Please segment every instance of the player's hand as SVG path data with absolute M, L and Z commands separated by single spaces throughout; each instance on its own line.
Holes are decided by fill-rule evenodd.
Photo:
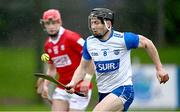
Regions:
M 45 81 L 43 85 L 43 90 L 41 94 L 42 97 L 46 99 L 48 99 L 48 94 L 49 96 L 48 89 L 48 85 Z
M 41 94 L 43 90 L 44 79 L 40 78 L 39 77 L 36 83 L 36 88 L 37 94 Z
M 70 83 L 66 85 L 65 91 L 68 93 L 73 94 L 75 91 L 74 86 L 75 88 L 75 84 L 72 82 L 70 82 Z
M 76 84 L 75 90 L 84 94 L 85 94 L 86 97 L 88 93 L 88 91 L 90 88 L 90 82 L 85 80 L 80 81 L 77 85 Z
M 169 76 L 167 72 L 162 68 L 163 69 L 157 70 L 157 77 L 159 81 L 160 85 L 162 82 L 164 84 L 169 80 Z

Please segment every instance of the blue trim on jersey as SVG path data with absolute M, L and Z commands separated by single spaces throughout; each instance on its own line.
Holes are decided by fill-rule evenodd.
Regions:
M 114 31 L 112 30 L 110 35 L 108 39 L 107 40 L 103 40 L 99 39 L 101 42 L 105 42 L 109 40 L 113 35 Z
M 129 50 L 133 48 L 137 48 L 139 44 L 139 36 L 133 33 L 129 32 L 125 32 L 124 35 L 124 37 L 127 49 Z
M 124 108 L 123 111 L 127 111 L 129 107 L 132 103 L 134 99 L 134 90 L 132 85 L 124 85 L 126 86 L 121 86 L 109 93 L 98 93 L 99 95 L 99 102 L 103 100 L 108 94 L 112 93 L 119 97 L 122 97 L 126 100 L 124 104 Z
M 119 64 L 120 66 L 119 62 L 120 64 L 120 59 L 116 59 L 116 60 L 101 61 L 94 61 L 96 67 L 96 71 L 99 73 L 105 73 L 114 71 L 118 69 L 119 69 Z
M 114 32 L 113 35 L 113 37 L 122 38 L 124 37 L 119 33 Z
M 87 49 L 87 40 L 86 40 L 83 47 L 83 51 L 82 55 L 84 59 L 89 60 L 91 60 L 92 59 Z

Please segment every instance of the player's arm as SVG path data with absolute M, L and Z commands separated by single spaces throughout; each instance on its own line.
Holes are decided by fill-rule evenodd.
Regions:
M 93 64 L 92 59 L 88 51 L 87 46 L 87 41 L 85 41 L 83 48 L 83 52 L 80 64 L 79 65 L 74 73 L 73 77 L 71 81 L 67 86 L 67 87 L 74 88 L 79 81 L 85 78 L 85 74 L 88 73 L 89 75 L 93 75 L 94 73 Z M 73 89 L 69 90 L 65 90 L 68 91 L 66 92 L 73 93 Z
M 95 74 L 94 73 L 92 62 L 91 60 L 86 60 L 82 57 L 80 64 L 74 73 L 73 77 L 71 81 L 67 86 L 67 87 L 74 88 L 78 82 L 84 79 L 86 75 L 87 72 L 89 75 L 91 75 Z M 72 93 L 75 91 L 72 89 L 70 90 L 66 90 L 67 92 Z M 91 78 L 90 78 L 87 80 L 91 80 Z M 91 76 L 89 76 L 91 77 L 93 76 Z
M 94 74 L 94 70 L 93 65 L 92 58 L 88 51 L 87 46 L 87 42 L 86 40 L 83 46 L 83 52 L 80 64 L 79 65 L 74 74 L 70 84 L 72 84 L 74 86 L 81 80 L 85 78 L 85 74 L 88 73 L 89 75 L 93 75 Z
M 145 37 L 141 35 L 139 35 L 139 43 L 138 47 L 140 48 L 144 48 L 152 60 L 156 67 L 157 75 L 157 77 L 160 83 L 166 83 L 169 79 L 168 73 L 167 73 L 163 67 L 163 66 L 160 60 L 158 52 L 152 41 Z
M 42 97 L 44 98 L 48 98 L 48 87 L 50 83 L 50 81 L 46 80 L 44 80 L 43 88 Z M 54 65 L 52 64 L 48 64 L 48 68 L 46 74 L 52 76 L 53 78 L 56 74 L 56 69 Z
M 56 69 L 54 65 L 52 64 L 48 64 L 48 68 L 46 74 L 51 76 L 54 77 L 55 77 L 56 73 Z M 47 80 L 45 80 L 45 84 L 47 81 L 47 84 L 51 83 Z
M 89 66 L 90 67 L 86 68 L 86 74 L 84 78 L 85 81 L 87 81 L 91 82 L 91 80 L 93 76 L 94 72 L 95 74 L 94 69 L 93 63 L 94 62 L 90 61 L 88 62 Z
M 94 73 L 92 62 L 91 60 L 86 60 L 82 57 L 80 64 L 76 70 L 71 81 L 72 83 L 77 84 L 79 81 L 84 79 L 87 73 L 90 75 L 93 75 Z
M 82 82 L 77 84 L 76 87 L 76 89 L 79 88 L 79 90 L 85 94 L 87 94 L 89 89 L 91 89 L 91 80 L 93 76 L 94 72 L 94 67 L 92 63 L 92 62 L 91 60 L 89 66 L 86 70 L 86 72 Z

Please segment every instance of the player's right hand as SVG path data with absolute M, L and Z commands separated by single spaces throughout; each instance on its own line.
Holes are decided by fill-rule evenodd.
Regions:
M 42 98 L 48 99 L 48 94 L 49 96 L 48 89 L 48 85 L 45 83 L 44 82 L 43 89 L 43 90 L 41 94 Z
M 43 90 L 44 79 L 40 78 L 39 77 L 36 83 L 36 88 L 37 94 L 41 94 Z
M 78 92 L 82 93 L 86 96 L 87 96 L 89 89 L 92 87 L 91 82 L 87 81 L 88 80 L 83 80 L 81 81 L 76 85 L 75 90 Z

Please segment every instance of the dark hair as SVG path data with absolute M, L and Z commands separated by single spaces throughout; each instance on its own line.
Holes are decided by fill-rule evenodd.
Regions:
M 106 20 L 110 20 L 113 26 L 114 20 L 114 12 L 109 9 L 105 8 L 96 8 L 92 9 L 92 10 L 89 16 L 94 17 L 96 17 L 101 20 L 102 23 L 104 23 L 104 18 Z

